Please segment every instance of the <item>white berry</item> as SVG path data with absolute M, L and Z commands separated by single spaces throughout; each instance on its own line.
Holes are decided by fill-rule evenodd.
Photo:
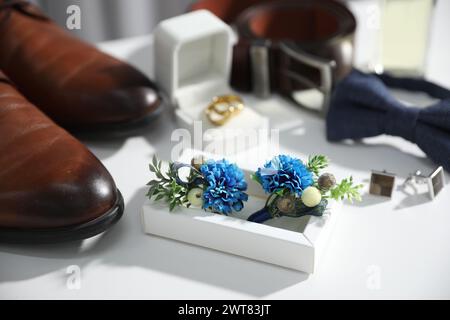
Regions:
M 320 192 L 317 188 L 310 186 L 305 189 L 302 194 L 301 199 L 305 206 L 309 207 L 313 207 L 317 206 L 320 202 L 322 197 Z
M 201 207 L 203 204 L 203 190 L 200 188 L 193 188 L 188 192 L 187 197 L 187 199 L 192 206 L 197 207 Z

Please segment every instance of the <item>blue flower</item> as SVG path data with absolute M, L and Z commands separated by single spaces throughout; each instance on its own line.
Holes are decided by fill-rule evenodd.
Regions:
M 200 167 L 200 170 L 206 182 L 206 186 L 203 195 L 203 208 L 212 210 L 214 212 L 221 213 L 227 215 L 233 210 L 240 211 L 243 207 L 243 201 L 248 201 L 248 195 L 244 192 L 247 188 L 247 184 L 245 181 L 243 172 L 234 164 L 232 164 L 224 159 L 223 160 L 217 161 L 209 160 Z
M 269 193 L 284 189 L 287 189 L 299 196 L 301 195 L 304 189 L 313 184 L 313 175 L 303 163 L 301 160 L 285 155 L 279 155 L 266 163 L 263 168 L 259 168 L 256 173 L 256 175 L 264 190 Z

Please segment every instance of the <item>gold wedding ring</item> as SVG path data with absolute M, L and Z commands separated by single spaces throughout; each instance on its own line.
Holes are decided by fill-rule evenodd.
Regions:
M 224 125 L 227 122 L 233 117 L 240 113 L 244 107 L 243 101 L 239 96 L 235 95 L 223 95 L 214 97 L 211 103 L 207 107 L 205 111 L 207 117 L 210 122 L 215 125 L 218 126 Z

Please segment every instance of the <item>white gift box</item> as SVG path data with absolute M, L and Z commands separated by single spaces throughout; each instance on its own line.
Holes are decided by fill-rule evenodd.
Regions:
M 247 221 L 248 216 L 264 207 L 267 197 L 260 185 L 250 178 L 251 170 L 244 170 L 248 184 L 249 199 L 245 204 L 244 209 L 240 212 L 227 216 L 207 212 L 199 208 L 192 208 L 179 207 L 170 212 L 167 203 L 147 200 L 142 209 L 142 223 L 145 232 L 151 234 L 217 250 L 309 273 L 314 272 L 330 238 L 337 212 L 341 205 L 331 200 L 324 215 L 320 217 L 306 216 L 300 218 L 282 217 L 269 220 L 262 224 Z
M 228 84 L 231 70 L 232 47 L 234 40 L 232 29 L 209 11 L 199 10 L 162 21 L 154 30 L 155 51 L 154 60 L 156 81 L 165 92 L 172 103 L 176 107 L 175 114 L 180 125 L 192 131 L 195 121 L 202 121 L 202 128 L 208 139 L 221 139 L 233 137 L 236 133 L 236 129 L 244 130 L 268 129 L 268 120 L 247 105 L 238 116 L 233 117 L 224 125 L 217 127 L 210 123 L 205 115 L 204 110 L 214 97 L 225 94 L 234 94 Z M 207 129 L 221 129 L 220 133 L 214 130 Z M 227 136 L 222 135 L 226 132 Z

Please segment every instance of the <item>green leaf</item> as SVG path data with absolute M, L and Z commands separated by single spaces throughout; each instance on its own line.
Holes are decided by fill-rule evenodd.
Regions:
M 153 180 L 149 181 L 146 185 L 148 186 L 151 186 L 159 184 L 159 181 L 157 180 Z
M 164 198 L 165 196 L 165 194 L 159 194 L 155 199 L 155 201 L 158 201 Z
M 158 187 L 159 186 L 155 185 L 151 187 L 150 187 L 147 193 L 147 197 L 150 198 L 153 196 Z
M 177 203 L 174 202 L 170 203 L 169 207 L 169 211 L 173 211 L 176 206 L 176 204 Z
M 157 178 L 164 180 L 165 180 L 165 177 L 161 174 L 163 173 L 157 172 L 156 173 Z
M 152 163 L 155 168 L 157 168 L 158 161 L 157 160 L 156 155 L 153 155 L 152 159 Z

